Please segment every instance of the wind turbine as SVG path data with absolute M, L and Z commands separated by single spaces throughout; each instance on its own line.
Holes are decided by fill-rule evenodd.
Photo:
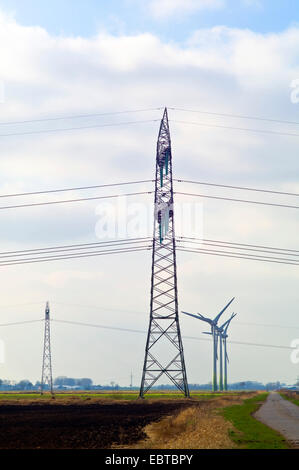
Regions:
M 193 314 L 186 312 L 182 311 L 182 313 L 191 316 L 195 318 L 206 322 L 210 324 L 211 329 L 211 333 L 207 333 L 212 335 L 213 341 L 213 372 L 212 387 L 213 391 L 218 391 L 217 376 L 217 357 L 218 341 L 219 329 L 217 325 L 219 319 L 224 312 L 230 305 L 234 299 L 233 297 L 229 302 L 218 314 L 213 320 L 202 315 L 198 313 L 197 316 Z
M 233 313 L 230 319 L 225 322 L 219 329 L 220 335 L 220 359 L 221 363 L 220 382 L 220 386 L 221 388 L 221 384 L 222 382 L 223 384 L 223 389 L 227 392 L 227 364 L 229 361 L 227 351 L 227 341 L 226 341 L 228 337 L 227 331 L 231 321 L 238 314 L 234 313 Z M 223 382 L 222 375 L 222 345 L 223 343 L 224 351 L 224 384 Z

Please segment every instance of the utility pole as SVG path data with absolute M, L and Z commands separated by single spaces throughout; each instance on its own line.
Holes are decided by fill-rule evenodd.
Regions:
M 45 320 L 44 343 L 43 358 L 42 369 L 41 390 L 41 394 L 45 393 L 44 392 L 44 388 L 47 384 L 53 396 L 53 388 L 52 371 L 51 352 L 50 329 L 50 311 L 49 304 L 47 301 L 45 311 Z
M 157 145 L 155 181 L 155 201 L 153 242 L 152 257 L 151 295 L 150 308 L 150 317 L 143 370 L 139 397 L 143 398 L 145 393 L 164 375 L 187 397 L 189 397 L 189 390 L 187 380 L 182 341 L 179 322 L 178 309 L 177 275 L 176 262 L 176 246 L 174 224 L 174 208 L 171 143 L 167 109 L 165 108 L 160 127 Z

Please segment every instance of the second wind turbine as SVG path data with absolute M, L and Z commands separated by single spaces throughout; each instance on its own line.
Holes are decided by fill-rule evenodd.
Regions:
M 218 356 L 217 352 L 218 346 L 218 336 L 220 333 L 218 325 L 218 321 L 226 309 L 228 308 L 235 298 L 232 298 L 229 302 L 218 314 L 214 319 L 207 318 L 200 314 L 195 315 L 187 312 L 182 311 L 182 313 L 203 321 L 209 323 L 211 328 L 211 333 L 207 333 L 212 335 L 213 341 L 213 365 L 212 386 L 212 391 L 218 391 L 217 374 L 217 360 Z

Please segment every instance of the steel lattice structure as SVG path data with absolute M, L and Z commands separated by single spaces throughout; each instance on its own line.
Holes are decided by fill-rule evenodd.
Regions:
M 49 303 L 47 302 L 45 310 L 45 322 L 44 341 L 43 360 L 42 369 L 41 390 L 41 394 L 43 394 L 46 384 L 49 388 L 52 395 L 53 393 L 52 367 L 51 354 L 50 328 L 50 312 Z
M 183 349 L 178 313 L 178 303 L 176 257 L 176 248 L 174 224 L 173 187 L 171 142 L 169 128 L 167 109 L 165 108 L 158 136 L 156 160 L 154 228 L 153 239 L 151 289 L 150 319 L 145 352 L 145 357 L 140 392 L 140 398 L 165 374 L 178 389 L 183 392 L 185 396 L 189 398 L 189 390 L 187 380 Z

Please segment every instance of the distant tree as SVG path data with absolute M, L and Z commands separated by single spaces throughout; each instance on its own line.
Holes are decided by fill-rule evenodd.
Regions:
M 61 376 L 54 379 L 54 385 L 61 386 L 75 386 L 76 384 L 76 379 L 72 378 L 69 378 L 65 376 Z
M 21 390 L 31 390 L 33 388 L 33 384 L 28 380 L 21 380 L 20 382 L 16 384 L 16 389 Z
M 66 376 L 59 376 L 54 379 L 54 385 L 61 386 L 65 385 L 65 380 L 66 382 L 67 378 Z
M 77 385 L 78 385 L 83 388 L 86 389 L 88 389 L 92 387 L 93 383 L 93 381 L 89 378 L 81 378 L 83 379 L 78 379 Z

